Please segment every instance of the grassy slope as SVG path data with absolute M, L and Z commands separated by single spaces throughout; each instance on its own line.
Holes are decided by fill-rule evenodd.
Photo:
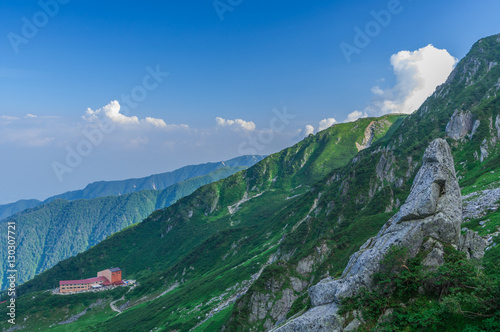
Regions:
M 84 251 L 100 242 L 110 235 L 141 221 L 155 210 L 169 206 L 182 197 L 190 194 L 203 185 L 216 181 L 231 175 L 246 168 L 242 166 L 219 168 L 207 175 L 190 179 L 173 185 L 163 190 L 145 190 L 125 195 L 104 197 L 88 200 L 78 200 L 69 202 L 61 199 L 27 210 L 12 217 L 2 223 L 0 227 L 5 230 L 7 221 L 14 221 L 18 227 L 17 232 L 17 240 L 18 278 L 21 283 L 30 279 L 62 260 Z M 6 275 L 4 271 L 5 266 L 1 265 L 0 270 L 2 277 L 2 289 L 6 284 Z M 0 247 L 0 257 L 6 257 L 6 247 Z M 1 238 L 5 238 L 6 232 L 2 232 Z
M 203 187 L 164 211 L 155 212 L 142 223 L 115 235 L 86 252 L 76 257 L 62 262 L 21 287 L 23 292 L 49 288 L 59 279 L 84 277 L 108 265 L 121 266 L 125 276 L 137 278 L 142 285 L 126 296 L 133 303 L 141 303 L 159 294 L 176 282 L 182 283 L 175 290 L 153 301 L 138 305 L 97 328 L 103 330 L 134 325 L 139 330 L 160 325 L 176 326 L 183 330 L 193 327 L 206 314 L 226 299 L 243 290 L 250 279 L 267 261 L 285 232 L 287 223 L 297 222 L 306 215 L 310 207 L 297 202 L 313 197 L 309 187 L 334 169 L 344 165 L 357 153 L 355 142 L 362 143 L 365 129 L 374 119 L 362 119 L 355 123 L 339 124 L 316 135 L 307 138 L 293 147 L 271 156 L 245 171 L 240 172 L 228 178 Z M 402 116 L 392 115 L 377 120 L 380 126 L 379 138 Z M 227 207 L 241 200 L 246 194 L 253 199 L 241 205 L 239 210 L 232 215 Z M 220 296 L 220 300 L 210 302 L 210 299 Z

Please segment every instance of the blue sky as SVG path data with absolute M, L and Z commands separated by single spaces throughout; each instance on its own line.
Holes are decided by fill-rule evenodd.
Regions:
M 500 2 L 492 0 L 477 2 L 459 0 L 452 2 L 423 0 L 381 1 L 267 1 L 253 0 L 141 1 L 47 1 L 3 1 L 0 5 L 0 156 L 0 204 L 23 198 L 44 198 L 64 191 L 83 187 L 89 182 L 142 176 L 174 169 L 182 165 L 227 159 L 240 155 L 255 137 L 261 142 L 255 152 L 265 154 L 275 152 L 298 141 L 306 134 L 345 120 L 355 110 L 361 115 L 374 115 L 412 108 L 404 83 L 415 75 L 396 68 L 409 62 L 421 69 L 418 59 L 425 58 L 428 75 L 441 68 L 444 72 L 428 82 L 419 94 L 428 94 L 433 82 L 439 82 L 454 63 L 451 58 L 462 58 L 479 38 L 500 32 L 498 21 Z M 375 19 L 371 12 L 387 11 L 392 6 L 397 9 L 388 22 L 373 33 L 369 44 L 353 54 L 348 63 L 340 47 L 341 42 L 355 46 L 355 26 L 364 29 Z M 69 166 L 66 161 L 69 151 L 87 147 L 82 141 L 90 141 L 83 133 L 99 130 L 98 121 L 112 120 L 114 129 L 95 138 L 89 153 Z M 277 112 L 293 114 L 273 132 L 268 131 Z M 133 93 L 140 97 L 127 108 L 122 96 Z M 158 69 L 162 73 L 169 72 L 158 81 L 146 76 Z M 435 47 L 407 55 L 398 52 L 420 50 L 430 44 Z M 59 163 L 59 176 L 54 169 L 54 163 Z M 34 24 L 35 32 L 25 25 Z M 144 90 L 144 79 L 150 88 Z

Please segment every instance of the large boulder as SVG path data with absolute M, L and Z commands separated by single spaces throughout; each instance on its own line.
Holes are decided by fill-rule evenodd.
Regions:
M 459 246 L 460 225 L 462 221 L 462 200 L 450 148 L 446 141 L 442 139 L 435 139 L 429 146 L 425 152 L 422 165 L 413 183 L 410 194 L 398 213 L 391 218 L 382 228 L 378 235 L 368 240 L 351 258 L 340 279 L 327 278 L 310 288 L 309 293 L 313 308 L 302 315 L 276 330 L 281 332 L 288 331 L 342 331 L 342 320 L 337 314 L 337 306 L 341 298 L 354 295 L 362 287 L 373 288 L 372 276 L 379 270 L 381 262 L 392 246 L 402 246 L 407 248 L 410 257 L 415 256 L 424 245 L 433 247 L 427 262 L 431 265 L 440 263 L 440 246 L 435 243 Z M 320 321 L 317 317 L 320 312 L 324 314 Z
M 361 287 L 372 287 L 372 275 L 377 272 L 381 262 L 391 247 L 396 245 L 406 247 L 410 256 L 415 256 L 421 247 L 425 238 L 430 237 L 440 242 L 456 246 L 459 244 L 460 227 L 462 220 L 462 201 L 450 148 L 444 139 L 436 139 L 430 145 L 425 152 L 422 166 L 417 175 L 405 204 L 401 207 L 400 211 L 385 224 L 377 236 L 368 240 L 356 253 L 352 255 L 347 266 L 339 280 L 327 279 L 312 287 L 309 292 L 313 305 L 320 305 L 339 301 L 340 297 L 352 296 Z

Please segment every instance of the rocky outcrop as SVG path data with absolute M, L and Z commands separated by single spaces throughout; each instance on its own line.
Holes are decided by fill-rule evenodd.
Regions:
M 465 252 L 468 258 L 481 259 L 484 255 L 485 250 L 487 243 L 479 234 L 475 232 L 467 229 L 465 234 L 460 236 L 459 241 L 458 249 L 463 252 Z
M 480 161 L 481 163 L 489 157 L 488 141 L 485 139 L 484 139 L 480 147 Z
M 340 279 L 327 278 L 309 289 L 309 294 L 313 308 L 275 331 L 342 331 L 342 318 L 337 315 L 337 306 L 341 298 L 354 295 L 360 287 L 372 288 L 372 277 L 379 269 L 380 263 L 392 246 L 403 246 L 407 248 L 410 256 L 414 256 L 424 247 L 431 252 L 424 260 L 426 265 L 433 266 L 440 264 L 443 254 L 443 244 L 452 245 L 458 247 L 460 243 L 459 237 L 462 218 L 462 200 L 450 148 L 444 139 L 436 139 L 429 146 L 424 155 L 423 164 L 416 177 L 407 200 L 398 213 L 385 224 L 377 236 L 368 240 L 357 253 L 352 255 L 347 266 Z
M 284 331 L 297 332 L 325 331 L 341 331 L 344 320 L 338 313 L 338 306 L 335 302 L 330 304 L 319 306 L 312 308 L 302 315 L 288 322 L 282 326 L 272 331 L 286 332 Z
M 428 253 L 422 262 L 422 265 L 432 270 L 436 269 L 438 267 L 444 263 L 444 247 L 442 243 L 438 241 L 431 237 L 427 239 L 427 240 L 422 246 L 423 250 Z
M 493 189 L 488 189 L 472 193 L 463 197 L 464 202 L 463 211 L 463 218 L 467 221 L 471 219 L 475 219 L 483 217 L 488 214 L 488 210 L 497 210 L 499 206 L 500 194 L 500 188 L 495 188 Z
M 459 140 L 464 138 L 472 131 L 474 123 L 474 119 L 472 113 L 469 111 L 464 112 L 462 111 L 455 110 L 451 118 L 446 127 L 446 135 L 451 138 L 455 140 Z
M 365 130 L 365 135 L 363 140 L 361 144 L 360 144 L 356 142 L 356 146 L 358 150 L 359 151 L 360 151 L 369 147 L 370 147 L 373 140 L 375 136 L 375 131 L 376 121 L 372 121 L 367 127 Z
M 376 167 L 376 172 L 377 178 L 382 181 L 380 182 L 387 181 L 391 183 L 394 183 L 395 179 L 394 170 L 393 166 L 396 160 L 396 159 L 392 151 L 383 151 L 379 160 Z

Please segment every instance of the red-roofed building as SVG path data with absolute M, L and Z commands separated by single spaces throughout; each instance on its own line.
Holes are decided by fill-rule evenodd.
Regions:
M 110 269 L 109 269 L 98 272 L 97 276 L 102 276 L 106 277 L 109 282 L 113 284 L 114 283 L 122 280 L 121 273 L 121 269 L 117 268 L 112 268 Z
M 123 284 L 123 281 L 121 279 L 121 270 L 118 268 L 113 268 L 98 272 L 98 276 L 93 278 L 86 279 L 80 280 L 70 280 L 60 281 L 59 284 L 60 293 L 66 293 L 79 292 L 88 290 L 92 288 L 99 288 L 99 287 L 112 285 L 114 286 Z

